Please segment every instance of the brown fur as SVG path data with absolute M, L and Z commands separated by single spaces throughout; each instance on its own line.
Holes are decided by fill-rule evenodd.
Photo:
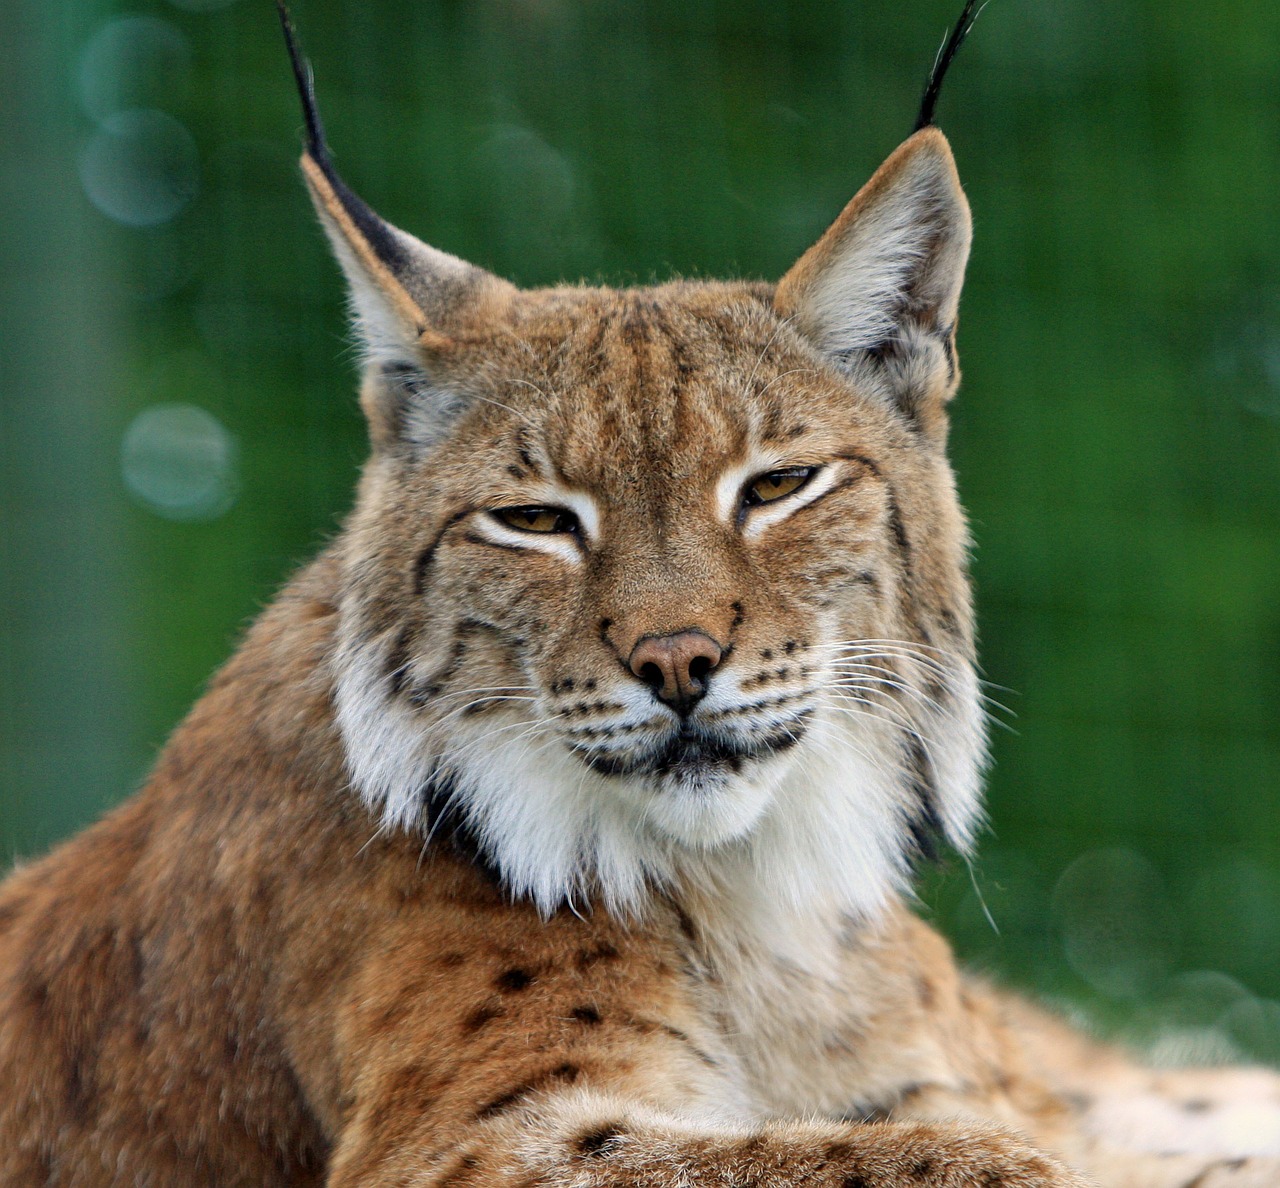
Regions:
M 554 748 L 610 733 L 614 698 L 636 693 L 626 661 L 638 638 L 696 627 L 722 643 L 752 705 L 811 697 L 824 639 L 902 640 L 913 650 L 884 656 L 880 730 L 893 739 L 924 689 L 938 714 L 962 695 L 955 670 L 925 662 L 930 655 L 973 658 L 963 523 L 944 454 L 944 405 L 954 390 L 954 301 L 968 240 L 967 214 L 942 136 L 928 129 L 903 147 L 782 286 L 678 283 L 647 290 L 562 289 L 526 295 L 425 247 L 409 272 L 390 273 L 313 161 L 307 174 L 347 267 L 405 334 L 408 371 L 375 356 L 363 394 L 374 448 L 348 528 L 285 589 L 172 738 L 145 790 L 80 837 L 13 874 L 0 891 L 0 1177 L 4 1185 L 565 1185 L 829 1185 L 833 1188 L 1065 1188 L 1080 1181 L 1067 1162 L 1118 1188 L 1280 1184 L 1275 1161 L 1239 1158 L 1224 1129 L 1221 1152 L 1166 1154 L 1106 1137 L 1106 1096 L 1219 1106 L 1280 1105 L 1276 1080 L 1263 1074 L 1151 1074 L 957 972 L 945 942 L 904 909 L 890 886 L 875 912 L 815 896 L 784 938 L 723 869 L 673 865 L 635 901 L 610 911 L 602 873 L 546 914 L 502 885 L 479 817 L 409 799 L 415 817 L 390 824 L 352 789 L 354 747 L 336 720 L 341 684 L 362 672 L 413 729 L 453 736 L 543 719 Z M 898 195 L 913 168 L 939 187 L 927 204 L 940 229 L 894 310 L 895 337 L 831 354 L 816 293 L 884 194 Z M 831 467 L 831 491 L 754 537 L 716 519 L 716 480 L 753 451 L 772 447 L 789 463 Z M 576 561 L 494 537 L 486 509 L 526 503 L 535 478 L 592 495 L 608 532 Z M 962 809 L 928 804 L 931 759 L 921 745 L 901 762 L 903 868 L 920 833 L 939 826 L 964 844 Z M 422 411 L 443 390 L 460 402 L 455 411 Z M 527 711 L 509 691 L 530 687 L 541 701 Z

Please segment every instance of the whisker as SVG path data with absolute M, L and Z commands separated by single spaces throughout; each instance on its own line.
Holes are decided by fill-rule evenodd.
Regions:
M 748 393 L 754 398 L 756 394 L 752 389 L 755 377 L 769 350 L 785 328 L 789 326 L 794 318 L 791 317 L 782 318 L 762 349 L 747 379 L 745 387 Z
M 921 734 L 915 724 L 906 719 L 890 714 L 882 703 L 862 698 L 845 696 L 841 697 L 841 702 L 857 702 L 857 707 L 846 704 L 831 703 L 831 709 L 855 716 L 876 720 L 882 724 L 905 730 L 918 737 L 930 747 L 934 745 L 927 737 Z
M 814 369 L 808 368 L 794 368 L 782 373 L 770 380 L 754 395 L 756 399 L 764 395 L 772 385 L 793 374 L 815 374 Z

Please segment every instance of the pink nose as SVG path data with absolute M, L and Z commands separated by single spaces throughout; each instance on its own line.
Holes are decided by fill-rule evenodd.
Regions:
M 687 629 L 670 635 L 642 637 L 632 650 L 628 663 L 632 672 L 652 688 L 657 697 L 683 714 L 687 714 L 707 690 L 708 678 L 723 658 L 723 649 L 708 635 L 698 629 Z

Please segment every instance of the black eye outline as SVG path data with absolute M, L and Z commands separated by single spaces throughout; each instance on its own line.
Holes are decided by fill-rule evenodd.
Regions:
M 783 467 L 755 475 L 744 485 L 741 502 L 741 511 L 744 515 L 749 509 L 785 500 L 797 494 L 805 488 L 822 468 L 818 465 Z M 763 498 L 754 491 L 755 485 L 765 479 L 776 477 L 791 478 L 799 477 L 801 481 L 793 488 L 770 499 Z
M 581 529 L 580 521 L 575 513 L 567 509 L 543 505 L 522 505 L 491 509 L 488 514 L 503 525 L 516 531 L 537 535 L 564 535 L 579 536 Z M 550 515 L 555 517 L 551 526 L 546 528 L 537 528 L 512 522 L 506 518 L 507 514 L 532 518 L 542 515 Z

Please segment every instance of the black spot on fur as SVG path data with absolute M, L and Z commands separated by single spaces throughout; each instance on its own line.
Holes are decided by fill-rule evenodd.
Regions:
M 574 1008 L 570 1013 L 573 1020 L 586 1026 L 596 1026 L 602 1022 L 602 1017 L 598 1009 L 588 1004 Z
M 91 1119 L 95 1111 L 96 1091 L 88 1056 L 83 1050 L 77 1049 L 71 1055 L 68 1065 L 65 1087 L 65 1098 L 69 1113 L 78 1120 L 86 1122 Z
M 585 1133 L 577 1140 L 576 1147 L 579 1154 L 585 1157 L 603 1156 L 610 1153 L 625 1132 L 619 1124 L 606 1124 Z
M 927 1159 L 922 1159 L 915 1163 L 910 1170 L 910 1174 L 913 1179 L 920 1180 L 925 1180 L 931 1175 L 933 1168 L 933 1164 L 931 1160 Z
M 584 948 L 577 953 L 576 962 L 578 968 L 585 969 L 602 962 L 610 962 L 618 960 L 620 956 L 618 949 L 613 945 L 608 943 L 602 943 L 594 947 Z
M 495 1019 L 503 1016 L 505 1012 L 500 1007 L 485 1005 L 478 1008 L 471 1012 L 462 1022 L 462 1031 L 466 1034 L 473 1034 L 481 1030 L 489 1023 Z
M 528 988 L 534 981 L 534 975 L 522 968 L 515 967 L 502 972 L 495 981 L 496 986 L 502 993 L 511 993 L 520 992 Z
M 475 1117 L 480 1120 L 498 1115 L 530 1094 L 534 1090 L 531 1084 L 521 1084 L 491 1100 L 477 1110 Z

